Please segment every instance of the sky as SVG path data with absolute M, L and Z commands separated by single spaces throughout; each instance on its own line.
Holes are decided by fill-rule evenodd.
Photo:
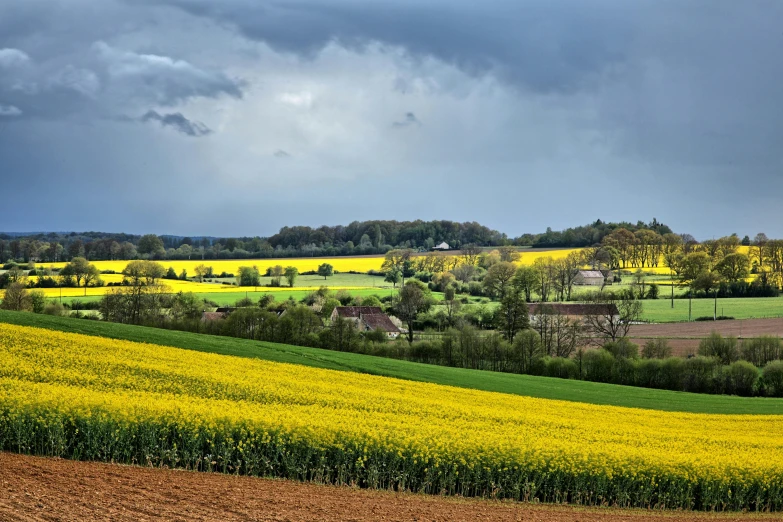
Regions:
M 284 225 L 334 225 L 369 219 L 477 221 L 512 236 L 603 221 L 657 220 L 702 239 L 731 234 L 783 237 L 780 209 L 783 196 L 783 2 L 779 0 L 506 0 L 481 2 L 458 0 L 2 0 L 0 14 L 0 231 L 101 231 L 216 236 L 271 235 Z

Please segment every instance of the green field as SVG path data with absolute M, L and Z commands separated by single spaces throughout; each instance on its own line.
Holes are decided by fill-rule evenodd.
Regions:
M 0 311 L 0 322 L 169 346 L 234 356 L 256 358 L 315 367 L 358 372 L 481 390 L 560 400 L 670 411 L 728 414 L 783 414 L 783 399 L 749 398 L 695 394 L 541 377 L 444 367 L 334 351 L 229 338 L 102 322 L 15 312 Z
M 296 286 L 291 290 L 270 291 L 259 288 L 257 292 L 251 288 L 244 290 L 217 292 L 194 292 L 194 295 L 214 302 L 222 306 L 232 305 L 238 300 L 247 297 L 255 301 L 265 294 L 270 294 L 274 296 L 276 302 L 282 302 L 292 298 L 297 301 L 302 299 L 312 292 L 311 290 L 296 290 Z M 386 295 L 390 295 L 393 291 L 392 289 L 370 288 L 356 289 L 347 291 L 350 295 L 365 297 L 372 295 L 382 297 Z M 62 303 L 69 303 L 76 301 L 83 303 L 100 301 L 103 296 L 88 296 L 84 297 L 62 297 Z M 433 293 L 434 297 L 441 299 L 443 294 Z M 56 297 L 50 297 L 48 301 L 61 301 Z
M 783 317 L 783 297 L 771 298 L 726 298 L 717 300 L 717 315 L 731 316 L 737 319 Z M 671 305 L 672 301 L 667 299 L 643 300 L 643 320 L 654 322 L 681 322 L 688 321 L 689 305 L 689 299 L 674 299 L 674 309 Z M 703 316 L 713 317 L 714 301 L 710 299 L 692 299 L 692 319 Z

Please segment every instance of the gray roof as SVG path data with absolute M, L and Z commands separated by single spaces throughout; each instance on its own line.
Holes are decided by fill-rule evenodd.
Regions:
M 583 278 L 599 278 L 603 279 L 605 277 L 604 276 L 601 271 L 595 270 L 583 270 L 579 271 L 579 273 Z

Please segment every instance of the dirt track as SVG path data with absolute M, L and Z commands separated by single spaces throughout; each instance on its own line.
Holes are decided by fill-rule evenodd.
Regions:
M 70 461 L 0 453 L 0 521 L 74 521 L 93 520 L 145 522 L 162 520 L 191 521 L 308 521 L 315 520 L 442 521 L 477 520 L 563 522 L 567 521 L 660 522 L 672 520 L 683 521 L 772 520 L 774 516 L 722 515 L 674 512 L 661 513 L 638 510 L 586 509 L 562 506 L 539 506 L 527 504 L 395 493 L 223 475 Z

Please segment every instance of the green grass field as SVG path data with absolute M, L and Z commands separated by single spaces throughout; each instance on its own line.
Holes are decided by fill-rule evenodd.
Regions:
M 244 290 L 217 292 L 193 292 L 196 296 L 213 301 L 222 306 L 230 305 L 234 304 L 237 300 L 247 297 L 256 301 L 264 294 L 272 294 L 275 298 L 275 302 L 281 302 L 287 300 L 292 296 L 297 302 L 307 296 L 311 291 L 293 289 L 287 290 L 269 291 L 259 287 L 258 291 L 255 291 L 251 288 Z M 372 295 L 382 297 L 393 292 L 391 288 L 386 289 L 378 288 L 366 288 L 362 289 L 349 290 L 348 293 L 353 296 L 357 296 L 366 297 Z M 83 303 L 90 302 L 96 302 L 101 300 L 102 296 L 88 296 L 84 297 L 62 297 L 62 303 L 71 303 L 76 300 Z M 442 294 L 436 293 L 432 294 L 438 299 L 442 299 Z M 60 299 L 52 296 L 48 301 L 60 301 Z
M 729 298 L 717 300 L 717 315 L 733 316 L 737 319 L 783 317 L 783 297 L 773 298 Z M 643 301 L 643 320 L 654 322 L 679 322 L 688 321 L 689 305 L 689 299 L 674 299 L 674 309 L 671 305 L 671 300 L 665 299 Z M 703 316 L 713 317 L 714 301 L 710 299 L 692 299 L 692 319 Z
M 250 357 L 322 368 L 358 372 L 481 390 L 560 400 L 670 411 L 728 414 L 783 414 L 783 399 L 748 398 L 694 394 L 549 378 L 444 367 L 327 350 L 245 340 L 86 320 L 38 315 L 27 313 L 0 311 L 0 322 L 169 346 L 240 357 Z

